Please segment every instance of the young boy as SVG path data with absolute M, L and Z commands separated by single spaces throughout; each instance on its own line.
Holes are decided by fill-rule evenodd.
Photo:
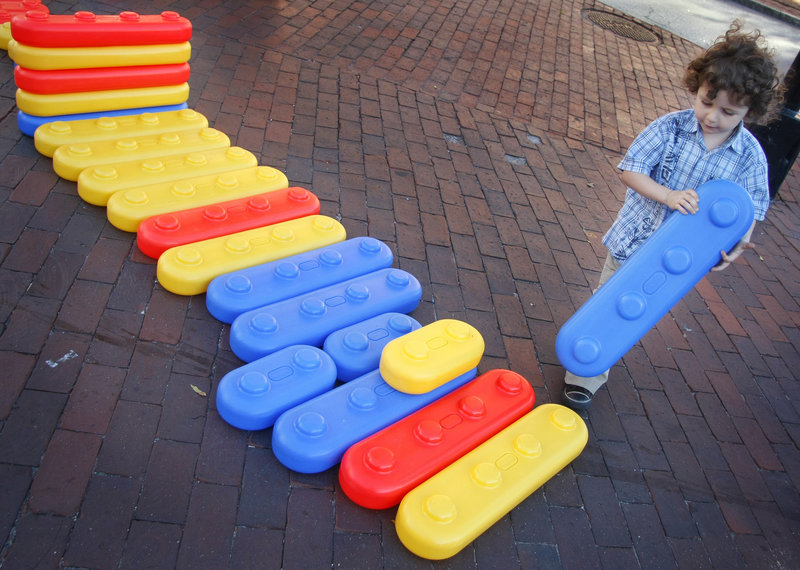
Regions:
M 710 180 L 721 179 L 737 182 L 750 194 L 754 204 L 755 220 L 763 220 L 769 204 L 769 197 L 766 158 L 757 140 L 744 128 L 743 120 L 755 121 L 766 117 L 779 98 L 777 70 L 759 32 L 744 34 L 738 21 L 713 46 L 689 64 L 684 77 L 684 84 L 694 96 L 693 108 L 668 114 L 651 123 L 634 141 L 619 166 L 622 180 L 628 187 L 625 201 L 614 223 L 602 240 L 609 252 L 598 283 L 600 287 L 660 225 L 674 209 L 685 215 L 696 213 L 701 206 L 695 188 Z M 592 378 L 579 377 L 567 371 L 562 399 L 564 404 L 576 410 L 588 408 L 596 391 L 607 381 L 609 371 Z M 749 242 L 756 222 L 731 252 L 721 252 L 722 261 L 713 270 L 723 270 L 745 250 L 755 247 Z

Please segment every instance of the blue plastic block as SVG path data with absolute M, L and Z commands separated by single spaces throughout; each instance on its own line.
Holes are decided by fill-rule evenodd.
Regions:
M 281 413 L 299 404 L 330 390 L 336 382 L 336 367 L 330 356 L 316 347 L 297 345 L 287 348 L 233 370 L 224 376 L 217 387 L 216 404 L 220 416 L 227 422 L 237 428 L 254 431 L 270 427 Z
M 206 295 L 206 302 L 209 312 L 220 321 L 230 323 L 242 313 L 343 281 L 383 268 L 391 267 L 393 260 L 391 249 L 381 241 L 367 237 L 359 237 L 340 242 L 331 246 L 314 250 L 218 276 L 209 283 Z
M 279 461 L 288 468 L 303 473 L 315 473 L 324 471 L 336 465 L 350 446 L 436 400 L 472 380 L 477 375 L 475 368 L 428 393 L 413 395 L 400 392 L 390 387 L 376 370 L 336 388 L 285 412 L 276 421 L 273 428 L 272 449 Z
M 297 344 L 305 344 L 321 347 L 326 337 L 335 331 L 385 312 L 411 313 L 418 305 L 422 294 L 421 285 L 414 276 L 400 269 L 387 268 L 356 277 L 349 280 L 259 308 L 242 314 L 233 321 L 230 331 L 230 346 L 234 353 L 245 362 L 253 361 L 285 347 Z
M 730 181 L 709 181 L 697 189 L 700 199 L 698 213 L 688 216 L 675 211 L 595 294 L 563 325 L 556 339 L 557 354 L 564 368 L 579 376 L 588 377 L 600 374 L 611 367 L 679 301 L 721 258 L 720 252 L 732 249 L 751 227 L 754 217 L 752 199 L 742 187 Z
M 143 114 L 186 109 L 188 106 L 187 102 L 173 105 L 155 106 L 132 109 L 124 109 L 95 112 L 49 116 L 40 116 L 28 114 L 22 111 L 17 111 L 17 117 L 18 127 L 23 134 L 30 136 L 34 136 L 35 130 L 43 124 L 58 121 L 70 121 L 114 116 Z
M 382 352 L 388 342 L 422 327 L 413 317 L 394 312 L 382 314 L 331 333 L 324 341 L 323 350 L 331 356 L 337 368 L 338 380 L 347 382 L 368 372 L 378 369 Z

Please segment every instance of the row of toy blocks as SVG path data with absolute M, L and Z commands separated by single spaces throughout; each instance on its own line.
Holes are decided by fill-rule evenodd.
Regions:
M 308 190 L 298 187 L 273 190 L 252 196 L 176 211 L 147 218 L 140 223 L 137 232 L 137 245 L 142 252 L 151 257 L 157 259 L 168 249 L 192 243 L 220 237 L 307 216 L 318 214 L 320 210 L 320 203 L 318 198 Z
M 323 471 L 338 463 L 352 445 L 446 395 L 475 377 L 477 365 L 483 354 L 484 343 L 465 343 L 451 334 L 455 324 L 468 329 L 472 336 L 480 338 L 480 334 L 467 324 L 459 321 L 447 320 L 435 322 L 392 340 L 383 349 L 380 359 L 382 368 L 385 360 L 397 360 L 391 368 L 399 371 L 406 362 L 404 349 L 417 348 L 420 342 L 431 347 L 432 351 L 425 354 L 413 353 L 420 366 L 406 369 L 399 384 L 406 385 L 420 384 L 415 377 L 424 376 L 428 381 L 426 390 L 410 393 L 389 383 L 380 370 L 371 371 L 337 388 L 283 412 L 274 423 L 272 448 L 278 459 L 290 469 L 307 473 Z M 485 412 L 485 406 L 479 395 L 486 396 L 491 391 L 482 390 L 483 381 L 471 391 L 476 398 L 468 398 L 462 408 L 468 414 L 479 416 Z M 436 430 L 432 428 L 430 435 L 434 439 Z
M 341 241 L 346 237 L 344 227 L 336 220 L 322 215 L 310 215 L 304 217 L 172 248 L 161 254 L 157 264 L 157 277 L 161 285 L 171 292 L 183 295 L 192 295 L 204 293 L 212 279 L 220 275 L 258 264 L 264 263 Z M 302 343 L 291 342 L 282 346 Z
M 217 387 L 216 398 L 217 409 L 223 419 L 236 428 L 255 431 L 271 427 L 280 414 L 331 389 L 337 380 L 352 380 L 377 369 L 382 348 L 389 342 L 421 326 L 411 317 L 398 313 L 385 313 L 332 333 L 326 340 L 322 349 L 309 345 L 293 345 L 235 369 L 224 376 Z M 340 346 L 336 336 L 363 336 L 366 342 L 356 352 Z
M 403 348 L 421 340 L 437 348 L 426 355 L 416 355 L 415 359 L 425 368 L 421 373 L 420 366 L 406 369 L 403 379 L 405 383 L 419 384 L 427 380 L 427 389 L 416 392 L 422 394 L 433 392 L 454 378 L 476 369 L 482 355 L 484 346 L 480 334 L 465 323 L 451 320 L 437 321 L 424 327 L 408 316 L 394 312 L 386 312 L 329 333 L 321 345 L 323 350 L 335 367 L 333 380 L 338 379 L 348 382 L 367 374 L 377 371 L 391 388 L 398 389 L 386 380 L 378 365 L 386 360 L 398 360 L 394 367 L 398 370 L 404 363 Z M 231 424 L 242 429 L 256 430 L 270 427 L 276 418 L 290 407 L 287 402 L 297 403 L 315 396 L 323 386 L 314 382 L 307 386 L 301 382 L 274 386 L 269 382 L 262 382 L 262 388 L 257 395 L 250 386 L 249 380 L 253 375 L 269 377 L 276 366 L 282 367 L 288 350 L 295 346 L 321 346 L 318 341 L 312 345 L 290 345 L 251 362 L 227 374 L 218 387 L 218 409 L 222 417 Z M 471 329 L 472 335 L 480 339 L 479 343 L 465 343 L 449 334 L 454 324 Z M 350 336 L 360 337 L 365 345 L 353 350 L 340 341 Z M 219 399 L 226 401 L 219 406 Z M 400 389 L 405 395 L 410 392 Z M 337 320 L 328 319 L 330 324 Z
M 227 135 L 215 129 L 205 127 L 203 128 L 169 132 L 144 136 L 99 140 L 88 143 L 67 144 L 57 148 L 53 154 L 53 168 L 60 177 L 76 182 L 80 173 L 87 168 L 127 161 L 156 159 L 160 157 L 230 147 L 230 141 Z
M 225 323 L 231 323 L 243 313 L 357 277 L 364 274 L 391 267 L 394 259 L 391 249 L 384 243 L 374 238 L 363 236 L 345 240 L 323 248 L 314 249 L 271 262 L 256 265 L 221 275 L 212 280 L 206 291 L 206 306 L 212 316 Z
M 536 408 L 408 492 L 401 501 L 395 519 L 396 532 L 404 546 L 420 557 L 436 560 L 452 557 L 489 528 L 580 455 L 588 440 L 588 430 L 581 417 L 568 408 L 555 404 L 544 404 Z
M 164 12 L 159 15 L 140 15 L 134 12 L 124 12 L 114 16 L 100 16 L 82 10 L 73 16 L 51 14 L 34 10 L 12 19 L 10 28 L 11 38 L 6 46 L 16 65 L 15 80 L 17 84 L 16 103 L 21 112 L 38 117 L 48 117 L 137 108 L 176 105 L 188 101 L 191 22 L 174 12 Z
M 437 321 L 423 328 L 412 318 L 401 313 L 386 312 L 329 333 L 322 346 L 323 357 L 315 361 L 320 364 L 329 360 L 334 368 L 330 375 L 315 372 L 313 379 L 300 379 L 287 383 L 275 382 L 297 374 L 291 370 L 297 363 L 293 355 L 298 347 L 321 348 L 315 345 L 296 344 L 285 347 L 253 361 L 226 374 L 217 388 L 217 408 L 222 418 L 235 427 L 248 430 L 258 430 L 271 427 L 278 416 L 292 407 L 329 389 L 337 379 L 347 382 L 376 371 L 385 379 L 378 366 L 388 351 L 390 359 L 397 358 L 399 353 L 391 350 L 392 346 L 405 346 L 410 334 L 421 334 L 429 342 L 450 345 L 419 359 L 425 366 L 425 376 L 435 378 L 422 393 L 432 392 L 454 378 L 475 369 L 483 353 L 483 345 L 465 345 L 442 333 L 452 322 Z M 507 392 L 516 394 L 524 389 L 515 380 L 508 380 L 503 384 Z M 342 341 L 351 336 L 359 343 L 355 350 Z M 406 378 L 410 379 L 420 373 L 418 368 L 406 370 Z M 310 366 L 300 366 L 301 372 L 309 370 Z
M 433 402 L 476 377 L 476 371 L 472 370 L 444 384 L 435 390 L 422 394 L 408 394 L 395 390 L 384 381 L 379 372 L 375 370 L 296 406 L 282 413 L 274 423 L 272 437 L 272 450 L 282 464 L 292 470 L 304 473 L 315 473 L 324 471 L 338 464 L 348 448 L 368 436 Z
M 302 344 L 321 346 L 328 335 L 337 330 L 386 312 L 411 313 L 421 301 L 422 289 L 418 280 L 412 275 L 400 269 L 382 269 L 259 308 L 239 315 L 232 323 L 230 333 L 230 344 L 233 351 L 240 359 L 249 362 L 291 345 Z
M 208 127 L 209 123 L 205 116 L 191 109 L 185 109 L 177 111 L 154 113 L 149 112 L 119 116 L 105 116 L 90 120 L 52 121 L 41 126 L 34 134 L 34 145 L 38 152 L 47 157 L 52 157 L 58 147 L 70 144 L 89 144 L 99 141 L 160 134 Z
M 137 232 L 139 226 L 146 218 L 195 207 L 207 206 L 221 202 L 251 197 L 265 192 L 288 188 L 288 180 L 285 174 L 271 167 L 265 166 L 257 166 L 210 175 L 181 179 L 121 190 L 112 194 L 107 203 L 107 217 L 114 226 L 125 231 Z

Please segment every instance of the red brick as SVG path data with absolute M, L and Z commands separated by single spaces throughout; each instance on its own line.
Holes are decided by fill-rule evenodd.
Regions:
M 58 421 L 66 399 L 65 395 L 29 390 L 24 390 L 16 400 L 14 407 L 6 420 L 0 433 L 0 461 L 12 464 L 38 466 Z
M 29 504 L 31 510 L 36 513 L 49 513 L 64 516 L 71 516 L 77 512 L 83 499 L 83 494 L 91 474 L 101 442 L 100 436 L 61 430 L 57 430 L 50 441 L 41 464 L 32 484 L 30 493 L 31 497 Z
M 33 560 L 42 567 L 48 567 L 55 568 L 59 566 L 65 549 L 66 549 L 73 522 L 71 517 L 63 517 L 26 513 L 20 520 L 17 526 L 15 537 L 4 563 L 10 567 L 28 567 Z M 47 544 L 47 548 L 41 547 Z
M 199 482 L 193 490 L 189 508 L 188 522 L 184 528 L 177 564 L 177 568 L 196 568 L 202 565 L 210 567 L 225 567 L 228 563 L 234 531 L 234 525 L 238 493 L 236 488 Z
M 3 263 L 3 268 L 11 270 L 32 273 L 38 272 L 48 255 L 58 236 L 55 232 L 34 229 L 27 229 L 21 235 Z
M 309 568 L 314 567 L 329 566 L 333 558 L 333 528 L 332 521 L 333 509 L 332 494 L 328 490 L 294 487 L 288 501 L 287 523 L 294 531 L 285 537 L 283 566 Z
M 137 519 L 167 523 L 185 524 L 190 497 L 193 487 L 195 466 L 199 452 L 199 446 L 195 444 L 183 443 L 159 438 L 154 444 L 143 483 L 141 497 L 138 503 L 136 515 Z
M 126 367 L 130 362 L 136 341 L 136 337 L 141 327 L 142 317 L 138 314 L 106 308 L 104 313 L 99 322 L 87 356 L 88 361 L 109 366 Z
M 223 485 L 240 485 L 241 483 L 245 452 L 246 432 L 234 428 L 221 419 L 218 413 L 209 413 L 207 419 L 195 474 L 198 480 Z
M 121 559 L 139 492 L 139 480 L 105 475 L 96 475 L 90 480 L 80 513 L 70 538 L 69 546 L 64 556 L 65 564 L 70 566 L 99 568 L 116 567 Z
M 73 284 L 65 299 L 55 323 L 57 328 L 75 332 L 94 333 L 102 315 L 112 289 L 112 285 L 77 279 Z
M 100 238 L 91 250 L 79 273 L 77 278 L 93 281 L 98 281 L 106 283 L 112 283 L 116 281 L 125 259 L 131 249 L 130 243 L 121 240 Z
M 139 476 L 145 472 L 147 464 L 154 441 L 155 434 L 161 408 L 155 406 L 119 400 L 113 415 L 97 460 L 96 468 L 98 472 L 135 477 Z
M 182 531 L 181 526 L 176 525 L 133 520 L 131 524 L 121 565 L 122 569 L 132 569 L 147 568 L 169 570 L 175 568 Z
M 21 392 L 25 386 L 26 382 L 34 364 L 34 358 L 13 352 L 0 351 L 0 369 L 4 370 L 5 381 L 0 384 L 0 420 L 6 419 Z
M 41 206 L 49 194 L 59 177 L 54 172 L 28 171 L 11 194 L 10 199 L 15 202 L 37 206 Z
M 102 366 L 87 364 L 83 368 L 70 396 L 61 418 L 61 427 L 65 429 L 100 434 L 105 433 L 116 404 L 121 389 L 125 374 L 124 370 Z
M 180 297 L 157 288 L 150 299 L 139 336 L 140 339 L 176 345 L 180 340 L 184 317 L 189 300 L 185 297 Z

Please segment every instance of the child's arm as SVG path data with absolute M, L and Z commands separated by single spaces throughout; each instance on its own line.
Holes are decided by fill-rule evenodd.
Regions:
M 656 182 L 646 174 L 628 171 L 623 171 L 621 175 L 622 181 L 629 187 L 641 195 L 647 198 L 666 205 L 672 210 L 677 210 L 684 214 L 695 214 L 698 210 L 698 206 L 699 198 L 695 190 L 691 189 L 680 191 L 674 191 Z
M 713 271 L 721 271 L 726 268 L 747 249 L 755 249 L 755 245 L 750 240 L 755 227 L 755 220 L 748 231 L 730 252 L 721 251 L 722 261 L 711 269 Z

